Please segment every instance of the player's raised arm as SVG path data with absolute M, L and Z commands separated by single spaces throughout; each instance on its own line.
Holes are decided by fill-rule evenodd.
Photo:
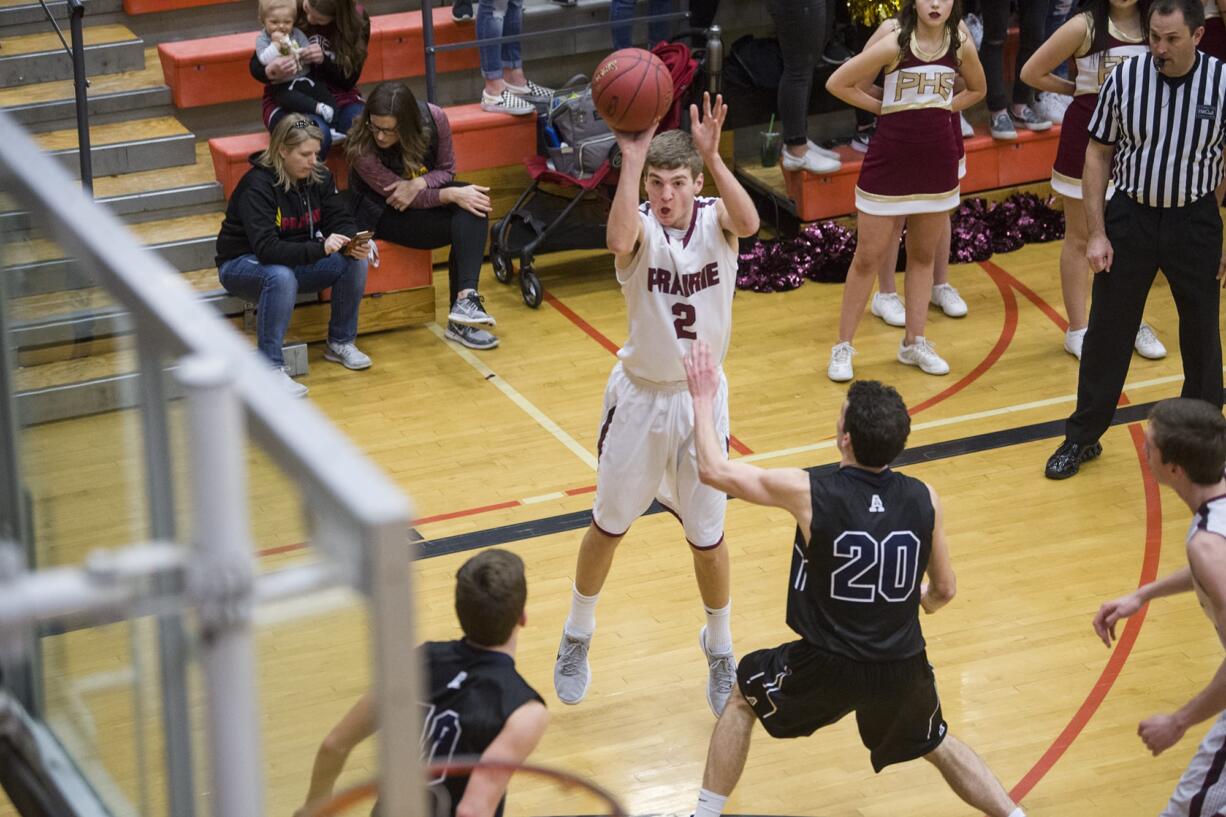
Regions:
M 377 727 L 374 701 L 371 692 L 364 693 L 324 739 L 317 752 L 312 771 L 310 785 L 304 806 L 295 813 L 295 817 L 303 817 L 322 801 L 331 796 L 336 782 L 349 755 L 355 747 L 375 732 Z
M 707 343 L 698 339 L 684 360 L 689 390 L 693 401 L 695 444 L 701 481 L 732 496 L 758 504 L 783 508 L 795 517 L 802 530 L 808 530 L 812 515 L 808 474 L 800 469 L 764 469 L 745 463 L 730 461 L 715 429 L 715 401 L 720 383 L 720 373 Z
M 741 238 L 756 235 L 760 225 L 759 216 L 751 198 L 726 165 L 719 153 L 719 143 L 728 109 L 721 96 L 717 95 L 713 105 L 709 92 L 704 92 L 701 118 L 697 104 L 690 105 L 691 127 L 691 136 L 707 171 L 711 176 L 720 195 L 718 207 L 721 228 Z
M 531 701 L 522 705 L 512 713 L 498 735 L 481 756 L 482 761 L 495 760 L 515 764 L 522 764 L 536 747 L 544 733 L 549 720 L 549 714 L 544 705 L 538 701 Z M 507 788 L 513 771 L 509 770 L 477 768 L 470 776 L 462 798 L 456 809 L 455 817 L 492 817 Z
M 1222 713 L 1226 706 L 1226 661 L 1224 661 L 1206 687 L 1174 713 L 1153 716 L 1141 722 L 1137 732 L 1149 750 L 1156 756 L 1179 741 L 1190 727 Z M 1193 576 L 1209 602 L 1209 609 L 1214 611 L 1215 626 L 1220 634 L 1226 632 L 1226 538 L 1207 531 L 1200 531 L 1188 542 L 1189 584 Z
M 924 583 L 921 598 L 921 605 L 927 614 L 934 613 L 953 599 L 956 593 L 956 579 L 943 526 L 943 511 L 936 491 L 928 486 L 934 512 L 932 546 L 926 573 L 928 581 Z
M 621 153 L 622 161 L 619 179 L 610 211 L 606 232 L 606 246 L 614 254 L 616 265 L 620 268 L 628 266 L 642 236 L 642 228 L 638 212 L 640 202 L 640 186 L 649 146 L 657 125 L 653 125 L 646 130 L 638 133 L 613 132 Z

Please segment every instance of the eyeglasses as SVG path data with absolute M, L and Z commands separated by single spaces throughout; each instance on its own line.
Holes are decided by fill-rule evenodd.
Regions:
M 368 126 L 374 135 L 395 135 L 399 130 L 398 126 L 387 128 L 380 127 L 369 121 Z

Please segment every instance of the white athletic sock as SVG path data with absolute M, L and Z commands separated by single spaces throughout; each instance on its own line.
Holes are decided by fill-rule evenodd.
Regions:
M 694 813 L 694 817 L 720 817 L 726 802 L 727 797 L 712 792 L 702 787 L 699 792 L 697 805 Z
M 581 593 L 572 584 L 572 603 L 569 615 L 564 629 L 572 635 L 589 637 L 593 634 L 595 626 L 595 609 L 599 597 L 599 593 L 588 596 Z
M 722 608 L 714 609 L 704 606 L 706 617 L 706 630 L 705 641 L 707 650 L 714 654 L 724 654 L 732 652 L 732 639 L 730 629 L 730 617 L 731 601 Z
M 1009 817 L 1026 817 L 1026 816 L 1022 808 L 1019 806 L 1010 813 Z

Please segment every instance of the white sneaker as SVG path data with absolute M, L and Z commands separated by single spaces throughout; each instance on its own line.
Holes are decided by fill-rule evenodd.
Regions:
M 905 327 L 906 319 L 905 305 L 897 293 L 884 293 L 878 292 L 873 295 L 870 306 L 871 314 L 880 318 L 888 325 L 898 327 Z
M 964 317 L 968 311 L 967 304 L 960 295 L 957 289 L 950 284 L 934 285 L 930 299 L 932 304 L 940 307 L 946 316 L 957 318 Z
M 832 349 L 830 362 L 828 366 L 828 378 L 836 382 L 845 382 L 851 380 L 854 376 L 851 360 L 856 351 L 849 342 L 843 342 L 835 345 Z
M 1071 96 L 1046 92 L 1036 94 L 1036 105 L 1040 114 L 1055 124 L 1061 124 L 1066 111 L 1072 100 Z
M 837 152 L 820 146 L 810 140 L 806 140 L 806 146 L 809 152 L 814 153 L 825 158 L 841 162 L 841 157 Z
M 839 171 L 841 167 L 841 160 L 829 158 L 807 150 L 803 155 L 798 157 L 793 155 L 785 148 L 782 152 L 781 161 L 783 169 L 790 171 L 804 171 L 819 175 L 826 175 Z
M 531 101 L 547 101 L 555 93 L 554 89 L 542 86 L 530 80 L 526 80 L 525 85 L 521 86 L 517 86 L 510 83 L 505 84 L 506 90 L 516 95 Z
M 971 138 L 975 136 L 975 132 L 973 127 L 966 118 L 964 112 L 959 113 L 961 133 L 964 138 Z
M 292 379 L 287 371 L 282 367 L 277 367 L 273 369 L 273 374 L 279 385 L 284 391 L 292 397 L 298 398 L 305 397 L 309 390 L 308 387 Z
M 1082 354 L 1082 349 L 1087 328 L 1083 328 L 1079 330 L 1067 330 L 1064 343 L 1064 350 L 1080 361 Z
M 554 671 L 554 680 L 555 692 L 563 703 L 572 705 L 580 702 L 585 696 L 590 684 L 591 672 L 588 656 L 592 636 L 576 636 L 569 633 L 564 628 L 556 659 Z
M 488 112 L 503 113 L 517 116 L 535 114 L 536 110 L 534 105 L 522 97 L 515 94 L 508 89 L 504 89 L 499 95 L 492 95 L 482 92 L 481 109 Z
M 934 375 L 946 375 L 950 370 L 948 363 L 938 355 L 932 345 L 922 336 L 917 336 L 914 343 L 908 346 L 905 342 L 901 342 L 897 356 L 898 361 L 907 365 L 918 366 L 923 372 Z
M 1155 360 L 1164 358 L 1167 354 L 1167 350 L 1158 338 L 1152 327 L 1146 323 L 1142 322 L 1136 335 L 1134 345 L 1136 352 L 1145 358 Z
M 710 708 L 717 718 L 722 714 L 736 681 L 736 662 L 732 652 L 718 654 L 708 651 L 705 640 L 706 627 L 705 624 L 699 632 L 700 646 L 707 661 L 709 670 L 708 676 L 707 697 Z
M 369 356 L 360 351 L 353 342 L 339 344 L 328 340 L 323 356 L 325 360 L 340 363 L 347 368 L 353 370 L 361 370 L 369 368 L 372 362 Z

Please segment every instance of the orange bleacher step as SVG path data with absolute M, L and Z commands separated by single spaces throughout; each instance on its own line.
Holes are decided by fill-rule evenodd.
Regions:
M 1017 141 L 999 141 L 982 134 L 965 140 L 967 173 L 960 186 L 963 194 L 1048 180 L 1055 160 L 1060 130 L 1060 126 L 1053 126 L 1050 130 L 1042 132 L 1019 131 Z M 844 164 L 836 174 L 818 175 L 795 171 L 783 171 L 788 195 L 796 206 L 797 216 L 803 223 L 847 215 L 855 212 L 854 192 L 862 161 L 862 156 L 849 148 L 838 148 Z
M 445 108 L 451 126 L 458 173 L 519 164 L 525 157 L 536 153 L 536 124 L 534 116 L 512 116 L 481 111 L 479 103 Z M 209 139 L 209 144 L 216 175 L 227 199 L 249 167 L 249 155 L 267 148 L 269 134 L 261 132 Z M 327 163 L 340 187 L 347 186 L 348 168 L 341 145 L 330 152 Z
M 252 32 L 164 43 L 157 47 L 166 83 L 170 87 L 175 107 L 187 108 L 260 98 L 264 88 L 251 77 L 248 69 L 257 33 Z M 423 76 L 425 72 L 423 29 L 420 11 L 372 16 L 367 59 L 359 81 L 365 84 L 386 80 Z M 476 29 L 471 22 L 458 23 L 452 19 L 449 7 L 433 9 L 435 42 L 440 45 L 474 39 Z M 479 68 L 479 52 L 474 48 L 441 53 L 436 66 L 441 73 Z M 166 0 L 127 0 L 147 5 L 157 5 Z M 173 0 L 173 2 L 197 4 L 218 0 Z
M 379 294 L 409 290 L 432 286 L 433 278 L 432 251 L 428 250 L 417 250 L 378 240 L 376 242 L 380 263 L 378 267 L 372 265 L 368 267 L 365 295 Z M 325 289 L 319 295 L 321 301 L 330 301 L 331 289 Z

